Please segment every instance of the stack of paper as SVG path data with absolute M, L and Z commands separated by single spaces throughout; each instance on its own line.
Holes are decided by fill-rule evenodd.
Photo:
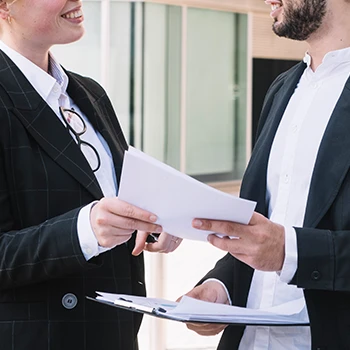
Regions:
M 304 299 L 302 298 L 273 307 L 265 309 L 252 309 L 213 303 L 203 301 L 184 296 L 179 303 L 162 299 L 139 297 L 130 295 L 114 294 L 98 292 L 99 296 L 95 298 L 97 301 L 136 312 L 140 312 L 163 318 L 185 322 L 200 322 L 211 323 L 234 324 L 286 325 L 307 325 L 309 323 Z
M 157 223 L 162 225 L 164 231 L 178 237 L 206 241 L 208 233 L 200 230 L 194 229 L 191 224 L 194 218 L 204 218 L 218 220 L 225 220 L 248 224 L 255 208 L 256 203 L 233 196 L 215 189 L 192 178 L 130 146 L 125 155 L 119 188 L 118 197 L 122 200 L 153 213 L 158 217 Z

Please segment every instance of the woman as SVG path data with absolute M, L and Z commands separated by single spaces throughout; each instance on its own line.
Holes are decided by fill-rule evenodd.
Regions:
M 80 0 L 0 0 L 0 209 L 0 337 L 2 350 L 110 349 L 119 350 L 137 349 L 137 333 L 141 320 L 139 315 L 119 310 L 88 301 L 85 297 L 98 290 L 139 295 L 145 295 L 142 252 L 148 233 L 140 233 L 136 247 L 134 230 L 162 233 L 161 227 L 155 223 L 157 216 L 121 201 L 116 196 L 122 163 L 123 153 L 127 146 L 109 99 L 103 89 L 95 81 L 62 69 L 49 52 L 51 45 L 69 43 L 80 39 L 84 33 L 82 5 Z M 150 250 L 167 252 L 175 249 L 179 242 L 163 232 L 159 240 Z

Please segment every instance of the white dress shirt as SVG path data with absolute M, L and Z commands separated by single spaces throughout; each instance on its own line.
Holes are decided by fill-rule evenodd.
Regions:
M 247 307 L 254 308 L 264 308 L 277 305 L 303 297 L 303 291 L 295 286 L 286 284 L 293 278 L 297 268 L 297 251 L 296 234 L 293 227 L 302 227 L 304 218 L 311 179 L 319 147 L 331 115 L 349 76 L 350 68 L 350 48 L 327 53 L 322 63 L 314 73 L 310 67 L 311 58 L 307 53 L 304 60 L 307 65 L 297 87 L 288 104 L 274 139 L 269 158 L 267 174 L 267 193 L 268 215 L 271 220 L 284 226 L 286 234 L 286 257 L 281 273 L 255 271 L 249 293 Z M 307 350 L 311 349 L 310 327 L 260 327 L 247 326 L 238 349 L 243 350 L 257 349 L 262 350 Z M 306 305 L 303 310 L 306 322 L 308 319 Z
M 105 197 L 109 197 L 116 196 L 117 190 L 117 182 L 112 158 L 110 150 L 106 142 L 98 131 L 96 131 L 86 117 L 68 95 L 66 90 L 68 85 L 68 77 L 50 52 L 50 75 L 26 58 L 0 41 L 0 48 L 16 65 L 22 72 L 37 92 L 46 102 L 65 126 L 66 125 L 61 116 L 59 110 L 60 106 L 68 109 L 73 108 L 84 120 L 88 129 L 81 137 L 81 139 L 88 142 L 94 146 L 98 152 L 101 160 L 101 167 L 94 173 Z M 90 224 L 90 210 L 94 202 L 82 208 L 79 213 L 77 227 L 79 240 L 82 251 L 87 260 L 111 248 L 103 248 L 99 246 Z M 75 136 L 71 133 L 72 138 L 76 141 Z

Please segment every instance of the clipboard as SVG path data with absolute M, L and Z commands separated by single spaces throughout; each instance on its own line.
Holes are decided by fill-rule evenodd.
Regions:
M 100 300 L 92 297 L 87 296 L 86 298 L 95 302 L 110 306 L 119 308 L 130 311 L 139 313 L 153 316 L 161 318 L 172 319 L 170 315 L 170 317 L 166 315 L 167 310 L 163 308 L 159 307 L 150 307 L 135 303 L 133 301 L 124 299 L 125 298 L 118 299 L 113 302 L 104 300 Z M 182 321 L 183 320 L 178 319 L 174 319 L 178 321 Z
M 235 315 L 230 318 L 223 316 L 212 314 L 213 318 L 208 319 L 208 316 L 199 315 L 188 313 L 189 314 L 183 313 L 178 314 L 174 313 L 175 308 L 180 308 L 180 303 L 172 302 L 167 300 L 133 296 L 129 295 L 113 294 L 98 292 L 96 293 L 100 294 L 98 297 L 91 297 L 87 296 L 86 298 L 92 301 L 100 303 L 111 307 L 115 307 L 129 311 L 140 313 L 159 318 L 186 323 L 204 323 L 223 324 L 244 326 L 248 325 L 263 326 L 309 326 L 309 322 L 302 320 L 298 321 L 298 319 L 294 317 L 282 316 L 274 320 L 271 316 L 269 320 L 265 320 L 258 315 L 257 317 L 235 317 Z M 219 304 L 216 304 L 220 310 L 221 306 L 232 308 L 232 310 L 238 310 L 246 309 Z M 101 297 L 101 294 L 109 296 L 108 298 Z M 194 299 L 185 296 L 184 298 L 192 299 L 191 303 Z

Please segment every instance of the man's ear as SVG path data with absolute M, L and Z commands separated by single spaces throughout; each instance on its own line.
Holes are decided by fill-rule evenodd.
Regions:
M 9 11 L 8 4 L 6 0 L 0 0 L 0 18 L 3 19 L 7 20 L 7 19 L 9 15 Z

